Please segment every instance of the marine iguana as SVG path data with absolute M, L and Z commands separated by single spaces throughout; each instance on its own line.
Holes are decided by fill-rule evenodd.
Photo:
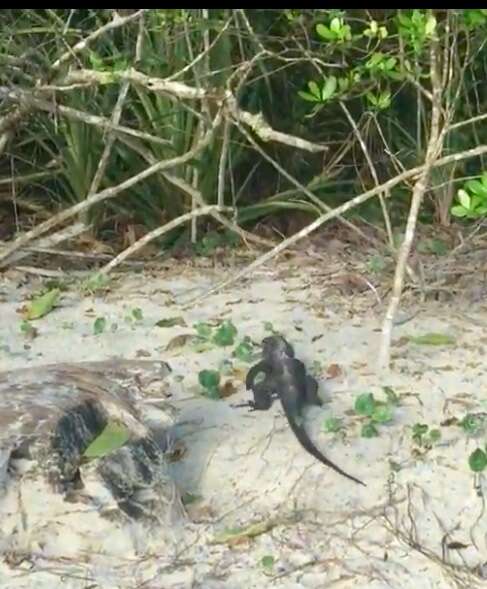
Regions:
M 312 376 L 307 374 L 304 364 L 294 357 L 294 351 L 291 345 L 281 336 L 276 335 L 264 338 L 262 343 L 263 359 L 249 370 L 246 379 L 246 390 L 252 389 L 254 396 L 254 400 L 238 406 L 251 406 L 251 411 L 258 410 L 268 410 L 276 398 L 280 399 L 285 415 L 294 434 L 305 450 L 325 465 L 330 467 L 337 472 L 359 484 L 366 486 L 362 481 L 346 473 L 323 455 L 315 446 L 309 437 L 304 427 L 303 420 L 303 412 L 306 405 L 319 405 L 323 404 L 317 393 L 318 383 Z M 259 373 L 264 373 L 265 377 L 262 381 L 256 383 L 256 379 Z

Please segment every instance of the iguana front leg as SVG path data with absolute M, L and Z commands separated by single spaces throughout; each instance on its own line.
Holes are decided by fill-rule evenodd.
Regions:
M 256 377 L 262 372 L 267 377 L 271 372 L 271 368 L 267 362 L 263 360 L 259 362 L 250 368 L 247 374 L 246 379 L 246 390 L 254 389 Z

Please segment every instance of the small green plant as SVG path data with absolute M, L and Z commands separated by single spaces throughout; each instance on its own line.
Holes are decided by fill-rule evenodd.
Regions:
M 199 383 L 203 389 L 203 395 L 211 399 L 221 399 L 219 386 L 221 378 L 219 371 L 205 369 L 199 372 L 198 377 Z
M 361 433 L 362 437 L 373 437 L 379 434 L 377 425 L 391 422 L 393 418 L 393 407 L 398 404 L 399 400 L 392 388 L 388 387 L 384 387 L 387 399 L 386 402 L 376 400 L 372 393 L 365 393 L 358 395 L 355 401 L 354 409 L 357 414 L 362 417 L 368 418 L 365 424 L 362 425 Z
M 217 329 L 213 337 L 213 342 L 218 346 L 224 347 L 233 345 L 237 334 L 237 330 L 233 323 L 229 320 L 224 320 Z
M 362 425 L 361 432 L 361 437 L 367 438 L 378 437 L 379 433 L 376 427 L 373 423 L 366 423 Z
M 334 98 L 337 88 L 337 78 L 334 76 L 330 76 L 324 80 L 321 86 L 315 81 L 308 81 L 308 91 L 299 91 L 298 93 L 300 97 L 309 102 L 320 103 L 324 104 L 324 103 L 328 102 Z
M 461 218 L 477 219 L 483 217 L 487 214 L 487 172 L 484 172 L 482 176 L 478 179 L 470 180 L 465 183 L 463 188 L 457 191 L 457 198 L 458 204 L 451 207 L 451 215 Z
M 463 419 L 459 422 L 459 426 L 463 429 L 465 433 L 471 436 L 476 436 L 483 432 L 485 427 L 486 418 L 486 414 L 477 414 L 469 413 L 464 416 Z
M 137 307 L 137 308 L 132 309 L 131 314 L 134 320 L 139 322 L 143 320 L 143 313 L 142 309 Z
M 469 466 L 472 471 L 476 473 L 482 472 L 487 466 L 487 454 L 482 448 L 477 448 L 474 452 L 470 454 L 468 462 L 469 462 Z
M 326 41 L 338 44 L 342 44 L 352 40 L 352 33 L 350 25 L 346 24 L 343 18 L 338 16 L 331 19 L 329 26 L 319 23 L 316 27 L 316 31 L 321 38 Z
M 274 556 L 270 555 L 264 555 L 261 560 L 261 564 L 263 569 L 266 574 L 272 574 L 275 562 L 275 560 Z
M 251 363 L 255 358 L 255 353 L 254 346 L 252 342 L 248 336 L 245 336 L 243 340 L 238 344 L 234 350 L 232 355 L 239 360 L 246 363 Z
M 427 424 L 417 423 L 412 426 L 412 440 L 418 447 L 426 449 L 431 449 L 435 443 L 441 439 L 441 432 L 439 429 L 435 428 L 430 429 L 430 428 Z
M 105 317 L 101 316 L 96 318 L 93 324 L 93 331 L 94 335 L 98 335 L 102 334 L 105 330 L 107 325 L 107 321 Z
M 83 293 L 92 295 L 96 293 L 106 292 L 109 288 L 110 281 L 110 277 L 106 276 L 107 275 L 97 273 L 91 276 L 87 279 L 81 284 L 81 290 Z
M 343 419 L 331 416 L 325 419 L 323 426 L 324 431 L 327 433 L 337 433 L 344 429 Z

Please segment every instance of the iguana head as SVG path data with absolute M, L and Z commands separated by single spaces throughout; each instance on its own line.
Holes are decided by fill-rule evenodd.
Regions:
M 285 339 L 285 338 L 279 335 L 273 335 L 263 339 L 262 344 L 263 354 L 264 358 L 272 358 L 276 359 L 283 358 L 294 358 L 294 351 L 292 347 Z

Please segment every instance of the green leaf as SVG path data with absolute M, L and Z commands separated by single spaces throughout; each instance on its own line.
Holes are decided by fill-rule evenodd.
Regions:
M 212 389 L 217 388 L 220 382 L 220 374 L 218 371 L 205 369 L 200 371 L 198 375 L 198 379 L 201 386 L 205 389 Z
M 276 333 L 275 329 L 272 323 L 267 321 L 263 323 L 263 326 L 265 331 L 271 332 L 272 333 Z
M 321 100 L 321 93 L 318 85 L 315 81 L 311 81 L 309 82 L 308 83 L 308 87 L 311 93 L 317 100 Z
M 142 309 L 137 307 L 137 308 L 132 309 L 132 317 L 137 321 L 142 321 L 143 319 L 143 313 Z
M 484 425 L 485 419 L 482 415 L 473 414 L 466 414 L 459 424 L 466 433 L 470 435 L 475 435 L 479 434 L 482 430 Z
M 464 217 L 468 215 L 468 210 L 463 207 L 463 206 L 458 205 L 451 207 L 451 213 L 453 216 L 460 217 Z
M 421 437 L 427 433 L 429 428 L 430 427 L 426 424 L 417 423 L 413 425 L 412 432 L 413 437 Z
M 478 448 L 469 456 L 469 463 L 470 469 L 474 472 L 480 472 L 484 470 L 487 465 L 487 455 L 482 449 Z
M 388 70 L 390 70 L 394 68 L 397 62 L 397 59 L 393 57 L 389 57 L 385 62 L 385 68 Z
M 174 317 L 162 319 L 158 321 L 155 325 L 158 327 L 164 328 L 168 328 L 177 326 L 186 327 L 187 325 L 183 317 L 177 316 L 179 317 Z M 211 333 L 211 329 L 210 327 L 210 331 Z
M 374 95 L 372 93 L 368 92 L 366 95 L 366 97 L 369 102 L 372 106 L 377 106 L 378 104 L 378 98 Z
M 337 80 L 335 76 L 329 76 L 326 80 L 322 90 L 322 101 L 324 102 L 330 99 L 334 94 L 336 90 L 337 86 Z
M 106 328 L 107 322 L 105 317 L 100 317 L 96 318 L 93 324 L 93 331 L 94 335 L 99 335 L 104 332 Z
M 130 435 L 126 427 L 119 423 L 113 422 L 108 424 L 100 434 L 86 449 L 83 454 L 84 457 L 92 459 L 101 457 L 123 446 L 129 439 Z
M 335 40 L 336 36 L 331 32 L 329 28 L 324 25 L 320 23 L 316 27 L 316 31 L 319 36 L 328 41 L 332 41 Z
M 386 423 L 392 421 L 392 412 L 390 406 L 386 404 L 377 404 L 375 407 L 371 416 L 372 421 L 379 423 Z
M 339 418 L 333 417 L 329 417 L 325 419 L 324 424 L 324 428 L 325 432 L 330 433 L 335 433 L 343 429 L 343 420 Z
M 261 562 L 262 567 L 267 570 L 271 570 L 274 566 L 275 562 L 275 558 L 271 555 L 266 555 L 262 557 Z
M 441 431 L 438 429 L 432 429 L 429 434 L 429 439 L 430 437 L 431 442 L 436 442 L 440 440 L 441 438 Z
M 298 91 L 298 95 L 305 100 L 309 102 L 313 102 L 314 103 L 319 102 L 319 101 L 316 97 L 309 93 L 304 91 Z
M 430 333 L 420 336 L 409 336 L 409 340 L 414 343 L 418 345 L 443 346 L 455 345 L 456 341 L 455 338 L 446 334 L 436 333 Z
M 458 200 L 462 206 L 466 209 L 470 209 L 471 202 L 471 198 L 469 194 L 463 189 L 459 189 L 457 195 Z
M 342 19 L 336 17 L 331 20 L 330 26 L 330 30 L 335 33 L 339 33 L 343 25 L 343 23 Z
M 199 322 L 194 325 L 194 327 L 199 337 L 204 339 L 208 339 L 211 337 L 212 333 L 212 327 L 210 324 L 203 322 Z
M 235 349 L 232 355 L 243 362 L 249 363 L 253 361 L 254 357 L 254 348 L 250 340 L 247 336 Z
M 376 406 L 376 402 L 374 398 L 372 393 L 365 393 L 360 395 L 356 398 L 354 407 L 357 414 L 366 416 L 370 417 L 373 413 Z
M 233 345 L 235 338 L 237 334 L 237 329 L 230 320 L 225 320 L 218 328 L 213 338 L 214 343 L 219 346 L 228 346 Z
M 361 437 L 367 438 L 378 437 L 379 433 L 376 427 L 373 423 L 367 423 L 362 426 L 361 431 Z
M 44 316 L 52 310 L 56 304 L 60 295 L 61 289 L 55 288 L 38 297 L 34 298 L 27 306 L 26 312 L 24 314 L 24 318 L 28 320 L 32 320 L 40 318 Z
M 465 189 L 463 192 L 467 191 L 472 192 L 476 195 L 486 198 L 487 196 L 487 188 L 483 182 L 476 179 L 470 180 L 465 183 Z M 457 192 L 459 193 L 463 190 L 461 189 Z

